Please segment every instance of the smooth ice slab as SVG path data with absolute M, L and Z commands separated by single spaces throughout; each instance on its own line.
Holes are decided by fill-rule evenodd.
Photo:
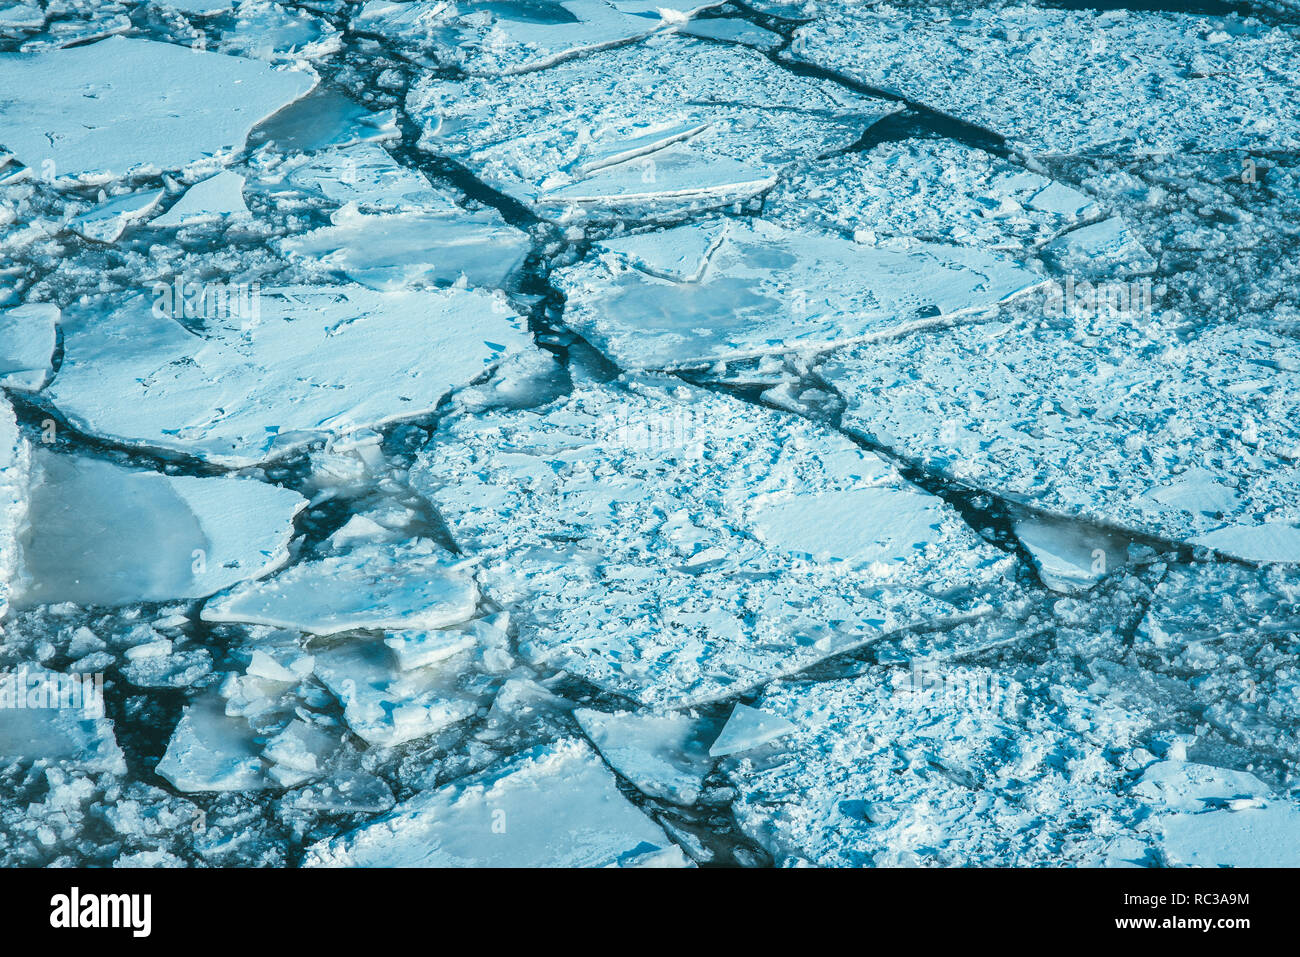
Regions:
M 1013 519 L 1013 531 L 1028 552 L 1044 585 L 1054 591 L 1069 594 L 1085 591 L 1126 560 L 1129 539 L 1113 530 L 1078 521 L 1026 513 Z
M 106 244 L 116 242 L 131 224 L 147 219 L 156 209 L 165 191 L 159 189 L 137 193 L 131 193 L 111 199 L 72 219 L 68 225 L 71 230 L 87 239 Z
M 307 851 L 306 866 L 398 867 L 542 867 L 686 866 L 686 858 L 658 826 L 623 797 L 612 775 L 588 745 L 574 738 L 535 748 L 485 772 L 410 799 L 385 816 L 344 836 L 316 844 Z
M 0 88 L 5 91 L 6 125 L 0 133 L 0 143 L 28 167 L 40 171 L 44 162 L 52 160 L 54 176 L 109 179 L 144 170 L 175 171 L 205 157 L 228 157 L 241 150 L 253 126 L 309 92 L 317 81 L 307 72 L 277 71 L 262 63 L 145 39 L 114 37 L 101 42 L 27 56 L 6 55 L 0 59 Z
M 83 315 L 75 325 L 65 325 L 65 353 L 61 370 L 44 394 L 80 430 L 126 443 L 178 451 L 224 465 L 240 467 L 271 459 L 316 440 L 427 413 L 455 386 L 466 384 L 490 368 L 504 353 L 532 347 L 520 319 L 490 295 L 462 289 L 383 293 L 357 286 L 242 289 L 208 286 L 199 288 L 205 297 L 193 310 L 212 319 L 201 336 L 172 318 L 196 303 L 190 292 L 175 297 L 170 287 L 160 286 L 153 301 L 138 296 L 105 316 Z
M 547 69 L 508 78 L 472 78 L 452 83 L 432 76 L 421 81 L 408 94 L 407 109 L 423 125 L 421 148 L 457 159 L 493 187 L 553 218 L 606 217 L 612 213 L 668 216 L 745 199 L 768 187 L 786 166 L 850 146 L 868 125 L 898 109 L 896 104 L 856 94 L 834 83 L 796 76 L 775 66 L 757 51 L 681 36 L 664 36 L 631 46 L 600 51 Z M 578 103 L 578 108 L 557 110 L 555 103 Z
M 610 691 L 656 706 L 679 707 L 732 695 L 908 625 L 978 613 L 980 587 L 998 580 L 1009 560 L 983 542 L 947 506 L 899 477 L 888 463 L 803 420 L 665 379 L 647 377 L 582 387 L 541 409 L 457 414 L 444 421 L 412 477 L 436 504 L 459 544 L 482 560 L 478 577 L 486 592 L 514 612 L 521 652 L 535 663 L 569 670 Z M 795 518 L 802 503 L 839 518 L 841 554 L 823 557 L 817 534 Z M 897 521 L 898 512 L 926 521 Z
M 209 693 L 187 707 L 169 742 L 166 752 L 155 770 L 180 791 L 189 792 L 258 790 L 278 786 L 267 774 L 268 766 L 261 756 L 258 738 L 246 722 L 227 716 L 219 697 Z
M 608 248 L 598 245 L 595 257 L 554 274 L 568 301 L 563 321 L 626 369 L 670 369 L 775 352 L 824 350 L 850 342 L 886 337 L 990 307 L 1043 283 L 1043 278 L 1000 256 L 960 247 L 919 244 L 909 249 L 886 248 L 755 220 L 748 222 L 705 222 L 612 241 Z
M 116 740 L 113 722 L 104 717 L 103 686 L 102 677 L 60 674 L 37 667 L 26 665 L 11 671 L 0 671 L 0 766 L 16 762 L 40 761 L 86 771 L 105 771 L 120 774 L 126 771 L 124 756 Z
M 441 2 L 394 3 L 387 0 L 368 0 L 353 20 L 354 29 L 381 35 L 397 43 L 401 48 L 426 54 L 442 65 L 453 65 L 474 74 L 509 74 L 544 68 L 560 60 L 676 27 L 698 10 L 717 5 L 722 1 L 653 3 L 622 0 L 564 0 L 489 2 L 478 0 L 453 5 Z
M 573 714 L 583 731 L 614 770 L 647 795 L 681 805 L 692 805 L 699 799 L 704 780 L 713 765 L 705 743 L 716 723 L 680 713 L 657 714 L 628 712 L 608 713 L 578 708 Z
M 308 503 L 295 492 L 253 480 L 178 476 L 128 470 L 102 460 L 50 452 L 38 447 L 33 453 L 28 528 L 21 542 L 21 604 L 67 602 L 106 605 L 207 596 L 243 580 L 263 575 L 287 561 L 294 516 Z
M 797 32 L 788 56 L 824 67 L 1005 136 L 1018 146 L 1037 153 L 1152 153 L 1262 148 L 1293 149 L 1300 145 L 1300 92 L 1276 64 L 1295 62 L 1300 49 L 1288 30 L 1235 17 L 1225 21 L 1175 13 L 1047 9 L 1028 5 L 974 6 L 957 14 L 918 4 L 876 8 L 847 5 Z
M 24 305 L 0 311 L 0 387 L 27 392 L 35 392 L 42 388 L 53 371 L 52 364 L 57 342 L 57 327 L 62 313 L 56 305 L 45 303 L 29 303 Z
M 494 209 L 472 211 L 456 208 L 435 211 L 409 210 L 371 215 L 346 206 L 331 217 L 333 224 L 283 242 L 283 248 L 294 257 L 338 271 L 354 281 L 381 291 L 464 281 L 473 286 L 504 287 L 519 268 L 532 246 L 527 234 L 506 224 Z
M 265 624 L 325 635 L 356 629 L 418 629 L 441 628 L 467 620 L 475 611 L 479 590 L 470 574 L 456 566 L 454 557 L 429 541 L 417 541 L 400 545 L 360 546 L 345 554 L 299 564 L 268 580 L 248 583 L 208 602 L 202 612 L 203 620 Z
M 743 704 L 737 704 L 723 729 L 709 749 L 709 755 L 715 758 L 751 750 L 797 730 L 796 726 L 782 717 L 768 714 Z
M 169 228 L 199 225 L 234 219 L 248 219 L 251 214 L 243 199 L 244 177 L 237 173 L 227 170 L 194 184 L 161 216 L 151 221 L 151 226 L 157 228 Z
M 1182 812 L 1200 812 L 1233 806 L 1234 810 L 1265 804 L 1271 797 L 1271 789 L 1254 775 L 1247 772 L 1177 760 L 1159 761 L 1146 768 L 1133 790 L 1156 806 Z
M 820 373 L 847 401 L 843 425 L 963 484 L 984 489 L 1044 511 L 1169 540 L 1199 544 L 1251 562 L 1298 562 L 1300 555 L 1300 350 L 1293 339 L 1236 325 L 1208 326 L 1186 335 L 1175 318 L 1147 313 L 1136 290 L 1127 312 L 1097 316 L 1074 309 L 1063 319 L 1032 318 L 927 331 L 843 353 L 820 367 Z
M 359 207 L 386 209 L 422 209 L 432 212 L 454 212 L 457 206 L 445 192 L 434 188 L 425 176 L 416 170 L 400 165 L 384 148 L 372 143 L 362 143 L 347 147 L 322 150 L 291 170 L 287 178 L 292 185 L 320 195 L 339 204 L 356 203 Z
M 1058 273 L 1093 280 L 1107 280 L 1126 279 L 1155 271 L 1157 263 L 1125 220 L 1119 216 L 1112 216 L 1107 219 L 1078 228 L 1066 233 L 1047 245 L 1043 251 L 1045 257 Z

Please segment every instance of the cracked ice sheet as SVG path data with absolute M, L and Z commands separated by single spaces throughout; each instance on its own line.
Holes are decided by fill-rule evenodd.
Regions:
M 649 0 L 519 0 L 447 3 L 442 0 L 412 3 L 369 0 L 352 19 L 353 30 L 383 36 L 411 55 L 428 54 L 438 65 L 458 67 L 471 74 L 490 75 L 519 73 L 548 67 L 564 59 L 674 28 L 701 10 L 721 5 L 722 0 L 708 0 L 702 3 L 656 2 Z
M 723 766 L 740 795 L 733 809 L 739 827 L 771 853 L 779 865 L 807 862 L 820 866 L 1055 866 L 1112 864 L 1142 859 L 1155 842 L 1140 825 L 1148 813 L 1142 801 L 1123 793 L 1127 773 L 1107 756 L 1131 747 L 1146 723 L 1114 707 L 1097 704 L 1064 688 L 1031 689 L 987 669 L 948 668 L 934 677 L 947 684 L 922 691 L 905 671 L 877 672 L 841 681 L 777 684 L 755 704 L 766 713 L 798 726 L 759 751 L 734 756 Z
M 1096 152 L 1151 153 L 1237 149 L 1296 149 L 1300 143 L 1300 95 L 1290 77 L 1300 59 L 1300 45 L 1287 31 L 1259 23 L 1169 13 L 1044 9 L 1026 4 L 986 9 L 962 4 L 960 11 L 916 5 L 865 10 L 848 6 L 798 31 L 786 56 L 825 68 L 1000 134 L 1017 146 L 1034 153 L 1069 154 Z
M 19 589 L 14 604 L 29 605 L 70 601 L 85 605 L 109 605 L 207 596 L 243 580 L 263 575 L 286 562 L 294 518 L 308 503 L 295 492 L 249 479 L 201 478 L 128 470 L 105 461 L 36 449 L 32 455 L 26 531 L 20 537 Z
M 310 847 L 304 862 L 306 866 L 401 867 L 527 867 L 688 866 L 686 858 L 657 824 L 621 796 L 614 777 L 587 744 L 577 739 L 567 739 L 524 752 L 488 770 L 433 791 L 416 795 L 388 814 L 352 832 Z
M 678 383 L 649 377 L 581 388 L 542 409 L 455 415 L 444 422 L 413 473 L 413 482 L 435 502 L 459 544 L 482 560 L 479 584 L 518 616 L 520 650 L 536 664 L 566 669 L 601 687 L 649 705 L 679 707 L 731 696 L 897 629 L 984 612 L 983 587 L 1009 588 L 1003 577 L 1012 560 L 981 541 L 942 501 L 901 480 L 887 462 L 802 420 Z
M 928 331 L 836 355 L 818 371 L 847 401 L 842 425 L 956 481 L 1056 515 L 1082 519 L 1166 540 L 1205 546 L 1248 561 L 1300 562 L 1300 349 L 1295 340 L 1237 326 L 1182 329 L 1166 318 L 1141 315 L 1131 318 L 1041 320 L 1033 317 Z
M 308 93 L 315 85 L 315 77 L 305 72 L 273 70 L 263 63 L 149 40 L 116 37 L 94 44 L 28 56 L 0 56 L 0 89 L 5 91 L 6 126 L 0 134 L 0 143 L 29 168 L 41 172 L 43 162 L 52 161 L 54 176 L 108 180 L 133 172 L 180 170 L 203 158 L 227 159 L 242 149 L 253 126 Z
M 259 290 L 248 296 L 250 316 L 233 315 L 225 322 L 210 321 L 205 334 L 198 336 L 141 295 L 106 315 L 83 314 L 76 323 L 65 322 L 65 356 L 57 376 L 42 394 L 80 430 L 124 443 L 181 452 L 226 466 L 241 467 L 272 459 L 320 438 L 426 414 L 452 389 L 479 377 L 507 353 L 534 348 L 519 319 L 502 301 L 482 292 L 458 289 L 384 293 L 357 286 L 306 286 Z
M 1004 258 L 975 249 L 927 244 L 895 249 L 755 221 L 707 221 L 598 243 L 596 257 L 555 273 L 554 280 L 567 299 L 563 322 L 626 369 L 674 369 L 779 352 L 822 351 L 857 341 L 879 339 L 990 307 L 1044 283 L 1043 278 Z
M 855 94 L 837 84 L 794 76 L 748 48 L 723 46 L 684 36 L 664 36 L 632 46 L 603 51 L 541 71 L 502 79 L 472 78 L 457 82 L 425 77 L 407 95 L 407 110 L 423 126 L 420 148 L 460 161 L 485 182 L 550 218 L 590 218 L 630 213 L 662 217 L 743 200 L 771 186 L 787 166 L 852 145 L 869 125 L 900 108 L 896 104 Z M 580 108 L 556 110 L 556 103 L 580 104 Z
M 907 245 L 914 241 L 960 244 L 1027 255 L 1062 231 L 1099 216 L 1102 206 L 1084 193 L 979 150 L 953 141 L 916 139 L 881 143 L 869 150 L 833 156 L 792 173 L 764 198 L 763 218 L 783 225 L 818 229 L 869 242 L 894 238 Z

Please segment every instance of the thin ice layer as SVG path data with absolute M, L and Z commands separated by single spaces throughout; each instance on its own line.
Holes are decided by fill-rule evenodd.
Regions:
M 294 517 L 308 503 L 295 492 L 253 480 L 175 476 L 125 469 L 100 459 L 54 453 L 38 447 L 33 454 L 27 533 L 21 537 L 21 603 L 28 605 L 72 601 L 80 604 L 107 605 L 207 596 L 243 580 L 263 575 L 287 561 Z
M 1134 288 L 1127 314 L 989 323 L 921 333 L 841 354 L 819 370 L 847 401 L 843 424 L 955 480 L 1055 514 L 1079 518 L 1169 540 L 1198 544 L 1250 561 L 1300 562 L 1300 351 L 1295 340 L 1235 325 L 1185 331 L 1141 308 L 1142 290 Z M 1079 288 L 1070 311 L 1082 312 Z
M 271 459 L 318 439 L 429 412 L 448 391 L 479 376 L 507 352 L 532 347 L 518 317 L 486 293 L 460 289 L 381 293 L 357 286 L 250 289 L 208 285 L 200 290 L 207 297 L 193 310 L 211 317 L 201 336 L 176 320 L 196 299 L 189 292 L 175 297 L 172 287 L 160 286 L 153 300 L 137 296 L 106 315 L 83 315 L 77 324 L 65 326 L 65 353 L 61 370 L 44 394 L 80 430 L 127 443 L 183 452 L 219 464 L 240 467 Z
M 626 369 L 669 369 L 777 352 L 824 350 L 855 341 L 882 338 L 993 306 L 1042 283 L 1043 278 L 1000 256 L 962 247 L 918 244 L 908 250 L 863 244 L 828 235 L 754 220 L 746 223 L 713 221 L 630 237 L 638 242 L 632 255 L 622 251 L 627 239 L 613 240 L 606 251 L 554 276 L 567 298 L 564 322 Z M 655 266 L 657 261 L 680 261 L 671 272 Z
M 586 386 L 542 409 L 461 414 L 444 421 L 412 478 L 434 500 L 459 544 L 482 559 L 479 579 L 488 593 L 517 612 L 520 651 L 536 663 L 567 670 L 643 703 L 674 707 L 726 697 L 908 625 L 969 615 L 983 606 L 974 593 L 997 579 L 1007 560 L 983 542 L 943 503 L 899 478 L 890 465 L 841 437 L 796 418 L 667 380 L 649 378 Z M 806 524 L 794 514 L 803 506 L 846 529 L 830 543 L 823 524 Z
M 1033 152 L 1065 154 L 1089 152 L 1151 153 L 1243 149 L 1294 149 L 1300 145 L 1300 93 L 1281 64 L 1296 64 L 1300 49 L 1289 31 L 1263 23 L 1158 12 L 1067 10 L 1009 3 L 991 8 L 962 4 L 960 12 L 921 4 L 871 8 L 848 4 L 798 31 L 787 55 L 837 72 L 992 131 Z
M 0 89 L 6 90 L 6 123 L 0 143 L 28 167 L 38 170 L 51 160 L 55 177 L 116 178 L 134 170 L 176 170 L 209 156 L 227 157 L 241 150 L 253 126 L 312 90 L 316 80 L 310 73 L 274 70 L 262 63 L 145 39 L 114 37 L 97 43 L 21 57 L 8 55 L 0 60 Z
M 661 829 L 621 795 L 613 776 L 587 744 L 577 739 L 568 739 L 529 750 L 483 773 L 411 798 L 388 814 L 350 833 L 308 848 L 306 866 L 356 867 L 543 867 L 686 866 L 687 860 Z
M 455 158 L 491 186 L 551 217 L 600 217 L 616 210 L 640 209 L 650 215 L 669 215 L 743 199 L 771 185 L 785 166 L 851 145 L 867 127 L 898 106 L 850 92 L 838 84 L 800 77 L 777 67 L 756 51 L 680 36 L 667 36 L 609 50 L 518 77 L 449 82 L 431 76 L 419 82 L 407 97 L 407 110 L 424 126 L 421 148 Z M 555 103 L 579 103 L 581 108 L 556 110 Z

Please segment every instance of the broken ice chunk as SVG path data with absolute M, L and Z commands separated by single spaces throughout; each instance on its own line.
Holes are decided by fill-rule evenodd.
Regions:
M 716 723 L 684 714 L 651 714 L 628 712 L 608 713 L 585 709 L 576 709 L 573 716 L 610 766 L 645 794 L 681 805 L 692 805 L 698 800 L 705 778 L 713 764 L 706 743 Z
M 241 581 L 264 574 L 286 562 L 294 517 L 308 503 L 295 492 L 253 480 L 175 476 L 124 469 L 107 461 L 35 450 L 27 532 L 21 540 L 21 603 L 28 605 L 66 601 L 108 605 L 206 596 Z
M 307 850 L 306 866 L 415 867 L 490 866 L 511 867 L 686 866 L 686 858 L 657 825 L 620 795 L 614 778 L 588 745 L 575 738 L 532 749 L 484 772 L 408 800 L 390 814 L 341 837 L 317 844 Z
M 244 0 L 237 7 L 233 26 L 221 31 L 218 47 L 219 52 L 246 56 L 262 60 L 279 61 L 313 60 L 338 52 L 342 45 L 340 33 L 323 19 L 303 10 L 264 0 Z
M 452 657 L 478 645 L 478 635 L 471 630 L 450 629 L 430 631 L 399 631 L 385 638 L 384 642 L 392 651 L 400 668 L 406 670 L 428 666 Z
M 870 245 L 758 221 L 692 224 L 634 237 L 633 258 L 604 257 L 558 271 L 555 279 L 568 296 L 564 322 L 627 369 L 668 369 L 789 350 L 824 350 L 851 341 L 878 338 L 989 307 L 1042 284 L 1042 278 L 1005 259 L 975 250 L 924 244 L 905 251 Z M 675 281 L 654 263 L 688 262 L 700 248 L 709 250 L 697 281 Z M 628 240 L 616 240 L 612 250 L 628 249 Z M 630 264 L 645 262 L 655 271 L 644 272 Z
M 282 782 L 300 776 L 302 781 L 319 776 L 325 769 L 325 765 L 340 746 L 338 734 L 331 734 L 315 724 L 296 717 L 280 731 L 269 739 L 262 753 L 263 757 L 277 766 L 270 771 L 275 776 L 278 767 L 298 774 L 279 778 Z
M 781 717 L 738 703 L 733 710 L 727 723 L 709 749 L 709 755 L 715 758 L 751 750 L 796 730 L 796 725 Z
M 215 284 L 181 283 L 158 286 L 153 301 L 137 296 L 106 316 L 86 315 L 65 324 L 65 352 L 62 367 L 44 395 L 81 430 L 124 442 L 175 450 L 234 468 L 281 456 L 316 439 L 426 413 L 452 388 L 474 379 L 509 351 L 533 347 L 518 317 L 491 295 L 462 289 L 382 293 L 356 286 L 243 289 Z M 206 319 L 202 336 L 188 330 L 180 318 Z
M 151 226 L 157 228 L 168 228 L 200 225 L 228 219 L 247 219 L 251 214 L 243 199 L 244 177 L 228 170 L 194 184 L 185 193 L 166 213 L 151 222 Z
M 1257 524 L 1228 525 L 1190 539 L 1191 543 L 1213 549 L 1217 551 L 1253 562 L 1266 563 L 1300 563 L 1300 524 L 1292 522 L 1265 522 Z
M 476 609 L 479 591 L 471 575 L 455 566 L 451 555 L 429 541 L 418 541 L 400 545 L 361 546 L 342 556 L 301 563 L 272 578 L 246 584 L 208 602 L 200 613 L 203 620 L 218 622 L 252 622 L 326 635 L 356 629 L 436 629 L 468 620 Z
M 255 734 L 246 722 L 227 717 L 220 698 L 212 693 L 200 698 L 187 707 L 168 744 L 166 751 L 155 771 L 183 792 L 258 790 L 277 786 L 267 774 L 267 767 L 260 755 L 260 748 Z
M 444 191 L 434 189 L 426 177 L 418 171 L 398 164 L 389 153 L 378 145 L 368 143 L 318 152 L 302 165 L 295 168 L 288 174 L 288 181 L 298 187 L 318 193 L 330 200 L 342 204 L 353 202 L 363 207 L 394 209 L 427 209 L 438 212 L 455 212 L 458 207 Z
M 1048 244 L 1044 249 L 1044 255 L 1060 273 L 1091 279 L 1125 279 L 1155 271 L 1157 264 L 1122 217 L 1112 216 L 1106 220 L 1074 229 Z
M 461 687 L 460 674 L 467 667 L 465 659 L 449 658 L 431 666 L 407 670 L 400 668 L 390 650 L 380 642 L 358 640 L 319 651 L 316 657 L 316 673 L 344 707 L 344 719 L 353 732 L 372 746 L 392 747 L 435 733 L 475 715 L 481 703 L 479 694 Z
M 14 36 L 21 33 L 39 30 L 44 24 L 46 20 L 44 12 L 38 7 L 25 4 L 12 4 L 0 9 L 0 33 L 9 36 Z
M 480 559 L 479 577 L 486 591 L 516 612 L 519 651 L 533 663 L 570 670 L 599 686 L 649 705 L 674 709 L 729 696 L 912 624 L 984 613 L 980 589 L 999 580 L 1011 561 L 982 542 L 951 510 L 902 480 L 887 462 L 806 421 L 656 376 L 582 385 L 566 396 L 538 409 L 461 412 L 447 417 L 413 473 L 412 482 L 435 502 L 457 540 Z M 782 537 L 760 535 L 760 521 L 775 529 L 775 514 L 799 514 L 804 505 L 819 512 L 827 528 L 839 524 L 838 549 L 855 561 L 824 561 L 806 554 L 821 551 L 791 520 Z M 876 543 L 901 498 L 921 517 L 883 547 Z
M 104 771 L 121 774 L 126 772 L 124 756 L 116 741 L 113 722 L 104 717 L 102 675 L 97 678 L 87 675 L 63 675 L 40 668 L 26 665 L 14 671 L 0 672 L 0 767 L 14 762 L 41 761 L 87 771 Z
M 532 246 L 526 233 L 507 225 L 494 209 L 470 211 L 454 207 L 438 211 L 409 210 L 373 215 L 359 212 L 355 207 L 346 207 L 330 217 L 333 224 L 284 241 L 281 246 L 291 255 L 341 272 L 354 281 L 381 291 L 462 280 L 473 286 L 504 287 L 521 264 Z
M 18 391 L 35 392 L 43 387 L 52 373 L 52 363 L 57 341 L 57 327 L 62 313 L 56 305 L 45 303 L 29 303 L 24 305 L 0 311 L 0 386 Z
M 1080 522 L 1026 513 L 1013 522 L 1014 532 L 1034 560 L 1040 578 L 1045 586 L 1054 591 L 1070 594 L 1086 590 L 1126 560 L 1128 546 L 1132 539 L 1117 532 Z
M 116 197 L 71 220 L 68 225 L 70 229 L 85 238 L 106 244 L 116 242 L 131 224 L 148 218 L 157 207 L 165 190 L 159 189 Z
M 779 46 L 783 41 L 781 36 L 743 19 L 717 17 L 719 18 L 701 19 L 695 18 L 680 28 L 680 32 L 703 38 L 742 44 L 767 52 Z
M 30 475 L 30 447 L 20 431 L 12 407 L 4 395 L 0 392 L 0 621 L 5 618 L 10 609 L 11 595 L 17 583 L 19 564 L 19 533 L 24 525 L 27 512 Z
M 316 80 L 306 72 L 276 71 L 262 63 L 145 39 L 114 37 L 101 42 L 24 57 L 0 58 L 0 89 L 7 91 L 4 145 L 30 169 L 40 170 L 47 159 L 55 176 L 111 179 L 138 169 L 177 170 L 208 156 L 228 156 L 241 149 L 252 126 L 312 90 Z

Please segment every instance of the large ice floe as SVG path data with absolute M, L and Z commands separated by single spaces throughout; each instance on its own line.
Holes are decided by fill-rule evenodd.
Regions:
M 1234 325 L 1196 328 L 1139 307 L 1142 289 L 1123 288 L 1133 299 L 1125 310 L 1067 308 L 1072 314 L 1054 320 L 1033 309 L 1028 317 L 923 332 L 834 357 L 818 370 L 845 398 L 844 426 L 956 480 L 1047 512 L 1084 519 L 1259 562 L 1300 562 L 1300 409 L 1300 353 L 1293 339 Z
M 1001 256 L 966 247 L 919 243 L 903 250 L 753 220 L 747 223 L 721 219 L 678 226 L 660 232 L 640 233 L 602 241 L 594 258 L 559 273 L 555 279 L 568 298 L 564 322 L 626 369 L 672 369 L 786 351 L 821 351 L 850 342 L 883 338 L 988 308 L 1044 283 L 1042 277 Z
M 80 430 L 130 444 L 183 453 L 236 468 L 274 458 L 317 439 L 428 413 L 454 387 L 471 382 L 509 352 L 531 348 L 520 318 L 505 304 L 487 293 L 462 289 L 379 292 L 356 286 L 251 289 L 210 284 L 193 292 L 179 282 L 159 285 L 152 296 L 135 296 L 108 312 L 65 323 L 65 351 L 60 371 L 43 396 Z M 213 320 L 192 330 L 178 318 L 193 313 Z
M 660 827 L 621 796 L 614 778 L 590 747 L 576 738 L 536 748 L 483 773 L 415 797 L 357 831 L 312 847 L 305 863 L 315 866 L 543 866 L 682 866 L 688 863 L 680 849 L 669 840 Z
M 470 73 L 491 75 L 516 73 L 550 67 L 561 60 L 678 27 L 697 11 L 719 5 L 720 0 L 663 4 L 632 0 L 511 0 L 505 3 L 470 0 L 455 3 L 367 0 L 351 20 L 354 29 L 393 41 L 409 55 L 424 55 L 440 65 L 458 67 Z
M 841 438 L 789 415 L 757 408 L 667 379 L 634 378 L 607 385 L 589 384 L 545 408 L 455 415 L 441 425 L 413 478 L 443 514 L 457 542 L 481 560 L 479 579 L 495 598 L 518 608 L 519 647 L 532 662 L 566 670 L 642 703 L 678 706 L 726 697 L 898 629 L 981 613 L 986 587 L 1004 588 L 1005 556 L 978 538 L 943 502 L 901 479 L 891 464 Z
M 1300 143 L 1300 91 L 1275 64 L 1293 61 L 1299 51 L 1292 32 L 1256 21 L 1120 9 L 1107 11 L 1055 9 L 1020 3 L 959 3 L 941 6 L 924 3 L 872 6 L 853 3 L 836 4 L 832 14 L 798 30 L 786 56 L 828 69 L 1006 137 L 1014 146 L 1034 154 L 1149 153 L 1223 149 L 1295 149 Z
M 4 89 L 6 122 L 0 133 L 0 144 L 35 174 L 108 180 L 132 172 L 179 170 L 201 159 L 227 157 L 241 150 L 250 131 L 257 123 L 311 91 L 317 80 L 311 74 L 299 71 L 277 71 L 260 62 L 144 39 L 115 37 L 98 43 L 25 56 L 0 56 L 0 89 Z
M 513 78 L 423 79 L 407 96 L 407 111 L 424 125 L 421 148 L 456 159 L 488 184 L 552 218 L 609 218 L 638 211 L 647 216 L 675 216 L 687 210 L 741 201 L 771 187 L 790 165 L 850 146 L 868 125 L 899 108 L 895 104 L 854 93 L 830 82 L 794 76 L 752 50 L 672 35 L 609 50 Z M 581 109 L 556 109 L 556 103 L 580 104 Z

